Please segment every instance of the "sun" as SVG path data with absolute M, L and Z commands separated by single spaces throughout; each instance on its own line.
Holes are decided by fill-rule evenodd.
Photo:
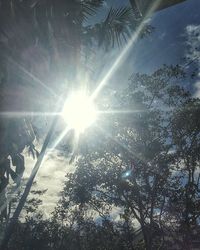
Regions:
M 65 121 L 70 128 L 75 130 L 77 133 L 81 133 L 85 131 L 85 129 L 92 125 L 96 120 L 97 118 L 97 111 L 95 106 L 90 97 L 85 94 L 86 93 L 79 91 L 81 92 L 74 93 L 67 99 L 65 103 L 62 111 L 62 115 Z

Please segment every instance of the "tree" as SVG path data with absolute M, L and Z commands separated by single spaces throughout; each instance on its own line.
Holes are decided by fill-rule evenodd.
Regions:
M 200 132 L 199 127 L 199 117 L 198 115 L 200 106 L 199 105 L 199 99 L 189 98 L 186 103 L 174 112 L 172 119 L 172 133 L 173 143 L 176 154 L 176 162 L 175 162 L 177 171 L 176 178 L 176 184 L 171 194 L 169 202 L 171 212 L 175 217 L 176 226 L 181 233 L 182 241 L 182 245 L 187 246 L 188 249 L 190 249 L 192 243 L 192 239 L 195 235 L 195 231 L 198 226 L 198 220 L 200 215 L 199 210 L 200 201 L 199 186 L 199 146 L 200 141 L 199 138 Z
M 116 95 L 119 110 L 130 110 L 134 111 L 130 115 L 120 114 L 118 117 L 113 110 L 113 115 L 106 121 L 102 119 L 99 124 L 104 132 L 100 137 L 98 129 L 92 133 L 93 138 L 86 143 L 83 137 L 84 148 L 79 153 L 83 154 L 77 161 L 77 168 L 73 174 L 68 174 L 61 202 L 62 213 L 67 212 L 74 208 L 84 208 L 85 215 L 94 213 L 93 217 L 94 221 L 97 215 L 104 220 L 112 220 L 112 211 L 118 208 L 122 221 L 131 225 L 133 231 L 135 222 L 139 223 L 143 236 L 145 249 L 156 249 L 167 244 L 165 239 L 166 231 L 170 230 L 165 219 L 166 214 L 170 212 L 169 206 L 173 191 L 175 196 L 174 184 L 174 171 L 178 174 L 178 169 L 176 165 L 177 161 L 183 160 L 182 156 L 183 150 L 178 147 L 183 144 L 191 153 L 186 152 L 187 157 L 193 154 L 196 164 L 199 164 L 197 141 L 198 141 L 199 128 L 198 124 L 194 125 L 193 119 L 196 120 L 198 109 L 194 108 L 194 114 L 190 116 L 192 118 L 189 124 L 178 122 L 179 118 L 179 109 L 189 113 L 187 106 L 191 103 L 196 102 L 187 91 L 178 84 L 184 77 L 184 73 L 180 66 L 164 66 L 150 75 L 144 74 L 133 74 L 130 80 L 131 82 L 127 90 L 120 95 Z M 183 136 L 178 137 L 182 144 L 176 142 L 175 136 L 185 129 L 189 126 L 194 129 L 195 139 L 192 139 L 192 147 L 195 146 L 193 150 L 189 149 L 187 139 L 182 142 Z M 131 247 L 136 245 L 132 234 Z M 197 197 L 193 195 L 193 200 L 198 204 Z M 182 115 L 186 121 L 189 116 Z M 187 206 L 185 200 L 180 200 Z M 181 189 L 181 182 L 178 187 Z M 181 130 L 178 126 L 183 126 Z M 198 190 L 195 195 L 199 195 Z M 69 216 L 64 216 L 64 220 Z M 191 136 L 188 130 L 187 134 Z M 191 204 L 189 199 L 187 203 Z
M 18 244 L 19 248 L 30 247 L 30 241 L 32 249 L 65 249 L 66 245 L 70 250 L 77 249 L 122 249 L 126 250 L 133 249 L 170 249 L 171 245 L 181 248 L 185 247 L 189 250 L 193 245 L 193 241 L 198 239 L 199 226 L 198 222 L 199 216 L 199 178 L 197 174 L 199 170 L 199 120 L 198 116 L 199 110 L 199 100 L 195 98 L 179 84 L 185 80 L 185 74 L 180 66 L 165 66 L 150 74 L 133 74 L 130 79 L 130 84 L 125 90 L 116 92 L 114 98 L 117 102 L 117 108 L 123 112 L 119 114 L 110 109 L 106 111 L 111 114 L 104 119 L 103 115 L 98 123 L 101 128 L 92 128 L 81 136 L 75 171 L 67 174 L 64 188 L 62 192 L 61 198 L 50 219 L 46 220 L 41 217 L 36 218 L 28 217 L 25 224 L 17 224 L 19 228 L 9 243 L 9 249 Z M 110 99 L 110 89 L 106 95 Z M 26 230 L 26 237 L 22 237 Z
M 139 20 L 135 20 L 133 13 L 128 7 L 117 9 L 112 8 L 105 19 L 99 23 L 88 25 L 87 20 L 93 16 L 104 1 L 99 0 L 89 1 L 34 1 L 6 1 L 2 0 L 0 3 L 0 21 L 1 79 L 2 98 L 0 107 L 4 112 L 25 111 L 41 111 L 45 110 L 47 105 L 54 105 L 55 101 L 55 91 L 57 95 L 63 92 L 63 88 L 62 83 L 59 89 L 55 86 L 55 82 L 65 82 L 67 78 L 75 83 L 76 67 L 80 70 L 81 58 L 81 50 L 84 50 L 88 45 L 109 47 L 126 40 L 130 36 L 133 29 L 139 24 Z M 30 151 L 33 155 L 38 154 L 34 147 L 33 143 L 36 131 L 30 119 L 24 115 L 23 120 L 12 118 L 2 120 L 1 137 L 1 150 L 2 174 L 1 187 L 0 191 L 3 193 L 9 179 L 5 177 L 5 173 L 15 179 L 22 176 L 24 169 L 24 162 L 22 152 L 25 146 L 29 147 Z M 12 159 L 13 165 L 16 166 L 16 172 L 12 170 L 7 158 L 9 154 Z M 44 102 L 38 102 L 38 94 Z M 69 87 L 64 86 L 65 90 Z
M 77 82 L 76 75 L 81 64 L 80 56 L 81 52 L 89 42 L 93 42 L 95 49 L 97 46 L 103 46 L 107 48 L 110 46 L 115 46 L 116 40 L 119 45 L 128 38 L 131 34 L 133 27 L 137 28 L 139 22 L 129 8 L 125 7 L 118 9 L 111 8 L 105 20 L 97 24 L 87 26 L 86 19 L 95 14 L 98 7 L 100 7 L 103 1 L 51 1 L 37 1 L 33 3 L 30 1 L 6 1 L 2 0 L 0 7 L 1 20 L 0 29 L 1 42 L 0 47 L 2 54 L 1 58 L 2 64 L 1 81 L 2 93 L 7 96 L 2 103 L 3 111 L 9 111 L 14 108 L 12 111 L 24 111 L 24 104 L 26 107 L 26 111 L 45 111 L 46 105 L 37 101 L 39 96 L 44 100 L 48 100 L 50 105 L 54 105 L 58 94 L 66 90 L 66 86 L 59 88 L 55 87 L 54 82 L 63 82 L 68 78 L 68 84 L 67 89 L 71 87 L 70 82 Z M 33 142 L 35 138 L 35 132 L 29 119 L 24 115 L 24 123 L 28 123 L 29 127 L 24 132 L 27 136 L 21 145 L 15 144 L 15 156 L 9 149 L 1 156 L 6 162 L 2 168 L 2 192 L 4 192 L 8 182 L 4 175 L 10 176 L 19 181 L 24 171 L 24 164 L 22 152 L 25 146 L 29 147 L 30 151 L 33 155 L 38 154 L 34 147 Z M 7 159 L 8 155 L 16 165 L 16 171 L 12 170 Z M 17 92 L 17 103 L 13 102 L 12 94 L 14 90 Z M 8 143 L 14 146 L 12 137 L 11 137 Z M 8 119 L 8 124 L 12 126 L 13 121 Z M 8 133 L 7 125 L 3 133 Z M 15 135 L 18 135 L 19 130 L 14 130 Z M 148 28 L 143 33 L 149 33 Z M 30 81 L 30 87 L 26 84 Z M 38 87 L 33 86 L 36 82 Z M 1 202 L 5 204 L 5 199 Z

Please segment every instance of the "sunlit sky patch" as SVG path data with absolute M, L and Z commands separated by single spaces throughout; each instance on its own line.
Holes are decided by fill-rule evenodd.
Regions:
M 90 97 L 85 94 L 84 91 L 77 91 L 79 92 L 72 93 L 68 98 L 65 103 L 62 111 L 62 115 L 68 126 L 73 129 L 78 133 L 80 133 L 84 132 L 84 130 L 90 126 L 96 121 L 97 117 L 97 110 L 93 102 Z

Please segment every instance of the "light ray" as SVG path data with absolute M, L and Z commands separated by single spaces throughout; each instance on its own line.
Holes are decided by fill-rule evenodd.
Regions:
M 17 112 L 13 111 L 7 111 L 5 112 L 0 112 L 0 116 L 13 117 L 17 117 L 32 116 L 56 116 L 60 115 L 60 112 L 33 112 L 21 111 L 19 112 L 15 111 Z
M 99 114 L 130 114 L 137 113 L 146 112 L 146 110 L 100 110 L 96 112 Z
M 97 87 L 94 91 L 91 96 L 91 99 L 95 99 L 98 95 L 99 93 L 105 86 L 108 82 L 108 81 L 115 72 L 127 55 L 129 51 L 136 41 L 140 34 L 140 33 L 145 26 L 145 21 L 142 21 L 141 23 L 130 39 L 128 43 L 122 51 L 110 69 L 106 74 L 102 80 L 100 82 Z M 150 16 L 151 14 L 156 8 L 161 0 L 157 0 L 152 6 L 149 10 L 144 19 Z
M 74 139 L 73 144 L 72 155 L 74 155 L 75 154 L 78 147 L 78 146 L 80 135 L 78 132 L 79 131 L 75 131 Z
M 116 143 L 121 147 L 125 149 L 126 151 L 130 153 L 130 155 L 134 157 L 135 156 L 131 150 L 126 146 L 120 142 L 118 141 L 114 138 L 113 137 L 113 136 L 102 128 L 98 126 L 97 125 L 98 129 L 99 129 L 109 138 Z
M 112 110 L 113 109 L 109 110 L 98 110 L 97 113 L 98 115 L 109 114 L 129 114 L 142 113 L 149 112 L 151 111 L 151 107 L 147 107 L 146 109 L 128 110 L 114 110 L 116 109 Z M 159 111 L 155 108 L 159 107 L 159 110 L 163 112 L 169 112 L 177 109 L 175 108 L 177 107 L 163 107 L 159 106 L 159 103 L 156 103 L 154 107 L 154 111 Z
M 142 162 L 145 163 L 147 162 L 142 158 L 140 157 L 142 156 L 137 155 L 128 147 L 122 143 L 120 142 L 116 139 L 109 133 L 99 126 L 96 127 L 104 133 L 104 134 L 118 145 L 124 149 L 124 150 L 130 154 L 130 158 L 133 160 L 138 159 Z
M 9 204 L 9 203 L 15 198 L 10 195 L 9 197 L 6 197 L 6 199 L 4 203 L 0 206 L 0 214 L 6 209 Z M 17 187 L 19 188 L 15 188 L 17 189 L 13 191 L 12 194 L 13 195 L 17 193 L 19 191 L 20 187 Z M 4 192 L 6 188 L 5 188 L 0 195 L 0 199 L 2 200 L 2 193 Z
M 59 144 L 65 136 L 71 129 L 70 127 L 66 127 L 59 137 L 57 139 L 53 144 L 50 149 L 50 151 L 53 151 Z
M 23 72 L 27 75 L 33 80 L 41 86 L 50 93 L 52 93 L 50 94 L 54 96 L 52 97 L 58 98 L 58 97 L 53 90 L 44 83 L 38 78 L 31 73 L 18 63 L 13 60 L 14 59 L 9 58 L 9 61 L 15 65 Z

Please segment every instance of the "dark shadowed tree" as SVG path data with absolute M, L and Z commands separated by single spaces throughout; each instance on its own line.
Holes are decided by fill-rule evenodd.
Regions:
M 91 18 L 95 16 L 98 10 L 103 4 L 103 0 L 83 1 L 66 1 L 60 0 L 44 1 L 20 1 L 0 0 L 0 84 L 1 92 L 0 111 L 5 112 L 11 112 L 5 116 L 1 116 L 0 141 L 0 169 L 1 173 L 0 186 L 0 193 L 2 193 L 1 206 L 5 205 L 6 199 L 4 193 L 10 177 L 19 185 L 21 177 L 25 168 L 22 152 L 25 147 L 28 147 L 30 152 L 35 158 L 38 154 L 33 144 L 36 136 L 36 131 L 32 124 L 32 118 L 26 116 L 23 112 L 29 111 L 34 111 L 55 110 L 55 104 L 58 100 L 57 95 L 70 88 L 78 87 L 76 76 L 80 73 L 83 65 L 82 60 L 82 54 L 88 53 L 88 49 L 103 47 L 107 49 L 121 44 L 127 40 L 140 23 L 139 19 L 135 17 L 133 12 L 129 7 L 115 8 L 110 9 L 104 19 L 99 22 L 93 22 Z M 14 117 L 12 112 L 22 112 L 18 120 Z M 148 28 L 143 33 L 148 33 Z M 11 156 L 11 160 L 7 158 Z
M 165 237 L 168 227 L 167 222 L 164 218 L 169 211 L 170 201 L 172 194 L 171 189 L 175 193 L 174 187 L 175 183 L 174 178 L 178 173 L 180 166 L 177 166 L 177 162 L 183 159 L 179 152 L 183 153 L 183 150 L 179 148 L 180 143 L 175 142 L 175 135 L 180 133 L 180 128 L 178 128 L 179 110 L 188 110 L 187 106 L 196 103 L 192 109 L 194 113 L 196 111 L 198 100 L 193 99 L 189 93 L 177 84 L 183 81 L 184 75 L 183 70 L 178 66 L 165 66 L 150 75 L 142 74 L 133 74 L 130 80 L 130 84 L 127 90 L 120 95 L 116 94 L 116 98 L 118 101 L 118 110 L 129 111 L 117 115 L 114 111 L 110 110 L 110 117 L 103 118 L 99 121 L 100 131 L 98 127 L 92 134 L 93 138 L 87 142 L 83 139 L 84 146 L 80 153 L 83 156 L 78 159 L 75 173 L 67 175 L 67 179 L 63 193 L 63 197 L 61 201 L 61 211 L 68 213 L 70 209 L 79 207 L 84 208 L 86 214 L 94 210 L 93 219 L 98 216 L 104 220 L 112 220 L 113 211 L 117 209 L 122 221 L 130 224 L 133 231 L 135 222 L 139 223 L 144 241 L 144 245 L 146 249 L 157 249 L 166 245 Z M 183 130 L 190 125 L 190 129 L 194 129 L 194 136 L 198 135 L 199 131 L 199 126 L 194 123 L 196 120 L 196 112 L 191 117 L 189 124 L 180 122 Z M 191 163 L 193 167 L 199 164 L 198 147 L 199 140 L 196 136 L 193 143 L 187 146 L 193 147 L 195 160 Z M 198 204 L 198 191 L 196 191 L 192 198 L 190 192 L 190 199 L 192 199 Z M 187 207 L 193 205 L 188 199 L 186 203 L 182 198 L 181 202 Z M 134 240 L 134 233 L 129 240 L 132 247 L 137 243 Z M 187 140 L 182 142 L 185 148 L 189 142 Z M 190 148 L 190 154 L 186 152 L 187 158 L 192 153 Z M 188 191 L 187 183 L 185 193 L 192 191 Z M 187 120 L 189 116 L 182 116 Z M 182 182 L 178 186 L 181 189 Z M 64 216 L 64 220 L 69 216 Z M 189 137 L 191 135 L 188 130 Z
M 110 115 L 100 116 L 97 127 L 85 132 L 81 137 L 75 171 L 67 174 L 64 188 L 59 202 L 54 211 L 51 219 L 46 220 L 41 217 L 28 216 L 26 223 L 17 225 L 18 229 L 9 244 L 10 249 L 15 249 L 14 246 L 20 246 L 17 248 L 42 249 L 69 249 L 122 249 L 126 250 L 133 249 L 170 249 L 174 246 L 181 248 L 185 247 L 189 248 L 193 246 L 193 242 L 198 240 L 199 222 L 199 132 L 199 99 L 193 98 L 191 94 L 178 84 L 185 82 L 185 75 L 182 68 L 178 66 L 165 66 L 151 74 L 132 74 L 129 86 L 121 92 L 117 91 L 113 97 L 108 90 L 102 98 L 109 99 L 115 103 L 115 109 L 123 111 L 119 114 L 110 107 L 106 112 Z

